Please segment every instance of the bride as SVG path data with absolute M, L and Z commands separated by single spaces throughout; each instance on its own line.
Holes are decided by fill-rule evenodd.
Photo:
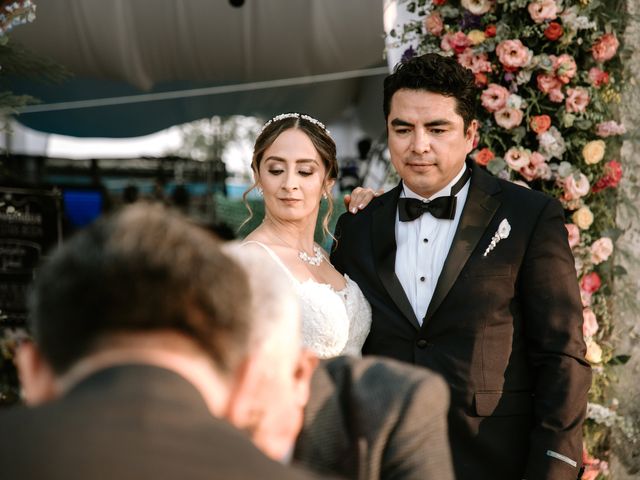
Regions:
M 313 241 L 321 200 L 327 199 L 329 208 L 322 222 L 324 233 L 328 234 L 328 221 L 333 208 L 330 192 L 338 173 L 335 144 L 324 125 L 312 117 L 295 112 L 276 116 L 265 124 L 255 143 L 252 161 L 255 183 L 244 195 L 255 188 L 264 196 L 265 220 L 244 239 L 245 248 L 260 248 L 266 250 L 289 275 L 301 300 L 303 343 L 322 359 L 340 355 L 358 355 L 369 332 L 371 323 L 371 309 L 359 287 L 347 276 L 336 271 L 329 261 L 328 254 Z M 361 207 L 367 204 L 375 194 L 370 190 L 359 190 L 351 200 L 350 206 Z

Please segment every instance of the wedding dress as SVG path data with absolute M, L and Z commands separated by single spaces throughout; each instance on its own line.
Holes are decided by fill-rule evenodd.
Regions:
M 328 358 L 340 355 L 359 356 L 363 344 L 369 332 L 371 324 L 371 308 L 357 284 L 344 274 L 346 284 L 344 288 L 337 291 L 327 284 L 317 282 L 311 279 L 302 282 L 295 278 L 273 250 L 263 243 L 255 241 L 247 241 L 243 245 L 256 244 L 262 247 L 287 274 L 291 280 L 301 301 L 302 321 L 302 339 L 304 346 L 311 349 L 321 358 Z

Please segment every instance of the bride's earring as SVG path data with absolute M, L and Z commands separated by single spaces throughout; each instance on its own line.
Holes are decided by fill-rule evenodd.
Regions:
M 257 192 L 259 196 L 263 196 L 263 189 L 261 187 L 257 187 Z

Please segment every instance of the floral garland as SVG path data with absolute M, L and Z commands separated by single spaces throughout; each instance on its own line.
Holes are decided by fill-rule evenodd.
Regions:
M 614 242 L 620 233 L 615 227 L 616 188 L 622 177 L 621 163 L 616 159 L 626 128 L 615 120 L 614 112 L 621 98 L 622 67 L 618 53 L 624 15 L 620 12 L 623 2 L 594 0 L 432 0 L 432 5 L 424 0 L 399 0 L 408 11 L 418 15 L 419 19 L 389 33 L 393 45 L 412 45 L 405 50 L 403 59 L 433 51 L 456 57 L 459 63 L 473 72 L 479 89 L 479 135 L 471 158 L 497 176 L 553 195 L 561 201 L 567 213 L 568 238 L 575 258 L 584 310 L 583 334 L 587 345 L 587 359 L 593 367 L 594 378 L 585 425 L 584 479 L 606 478 L 610 431 L 616 427 L 633 439 L 633 429 L 627 420 L 616 413 L 617 401 L 607 401 L 606 388 L 610 382 L 611 366 L 626 362 L 627 356 L 614 356 L 612 342 L 612 319 L 611 304 Z

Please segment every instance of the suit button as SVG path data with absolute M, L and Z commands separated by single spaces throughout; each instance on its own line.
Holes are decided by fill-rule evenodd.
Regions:
M 426 339 L 419 339 L 416 343 L 417 347 L 422 349 L 426 348 L 429 344 Z

